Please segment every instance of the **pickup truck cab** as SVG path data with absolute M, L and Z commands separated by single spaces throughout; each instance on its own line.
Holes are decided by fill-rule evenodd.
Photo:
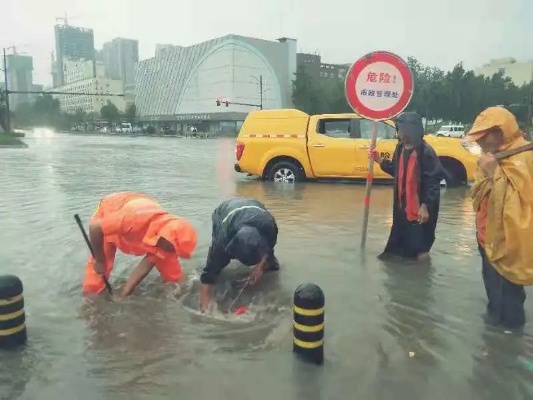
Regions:
M 293 109 L 250 111 L 237 137 L 235 171 L 258 176 L 265 180 L 292 183 L 308 179 L 366 179 L 368 171 L 368 153 L 370 144 L 372 121 L 365 119 L 354 113 L 338 114 L 309 115 L 302 111 Z M 480 151 L 479 146 L 463 143 L 460 139 L 425 136 L 425 140 L 434 148 L 448 174 L 448 185 L 466 183 L 473 180 Z M 378 122 L 378 134 L 377 149 L 384 158 L 391 158 L 397 142 L 395 128 L 392 121 Z M 374 168 L 374 180 L 392 180 L 391 176 L 382 171 L 377 164 Z

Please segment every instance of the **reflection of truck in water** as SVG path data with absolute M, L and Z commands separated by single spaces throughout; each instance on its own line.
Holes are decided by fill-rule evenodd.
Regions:
M 370 146 L 372 122 L 353 113 L 339 114 L 310 115 L 295 109 L 252 111 L 244 122 L 237 138 L 236 153 L 237 162 L 235 166 L 236 171 L 258 176 L 265 180 L 292 183 L 307 179 L 365 179 L 368 172 L 368 153 Z M 448 184 L 466 183 L 473 180 L 480 147 L 464 143 L 458 139 L 426 136 L 425 140 L 434 148 L 443 166 L 448 173 Z M 395 126 L 392 121 L 378 122 L 378 137 L 377 148 L 383 157 L 390 158 L 397 143 Z M 374 179 L 391 181 L 390 176 L 384 172 L 377 164 L 374 169 Z

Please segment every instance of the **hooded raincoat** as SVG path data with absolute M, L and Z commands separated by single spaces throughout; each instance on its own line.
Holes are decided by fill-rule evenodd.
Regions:
M 100 222 L 104 238 L 104 248 L 106 269 L 105 276 L 109 277 L 114 265 L 115 255 L 117 249 L 126 254 L 137 256 L 148 255 L 150 261 L 155 265 L 164 281 L 177 282 L 182 278 L 182 269 L 178 257 L 189 259 L 197 246 L 197 236 L 196 231 L 190 222 L 182 218 L 170 214 L 166 211 L 152 198 L 141 193 L 125 192 L 111 194 L 103 198 L 90 222 Z M 89 256 L 86 266 L 83 287 L 83 293 L 98 293 L 105 289 L 102 279 L 94 270 L 94 257 Z M 175 251 L 171 253 L 164 251 L 156 245 L 161 236 L 173 245 Z
M 416 258 L 419 254 L 429 252 L 434 242 L 440 204 L 440 182 L 443 177 L 443 168 L 433 148 L 423 140 L 424 130 L 421 117 L 416 112 L 405 112 L 399 116 L 395 122 L 397 130 L 409 135 L 413 138 L 414 150 L 406 150 L 401 140 L 397 145 L 391 160 L 383 160 L 381 166 L 382 170 L 394 178 L 393 213 L 393 223 L 388 241 L 382 256 L 389 255 L 395 255 L 408 258 Z M 418 210 L 422 204 L 426 204 L 429 214 L 429 220 L 423 224 L 418 223 L 417 218 Z M 409 194 L 410 188 L 412 193 L 411 200 Z
M 473 206 L 477 216 L 478 241 L 491 265 L 507 280 L 518 285 L 533 285 L 533 253 L 531 249 L 531 238 L 533 238 L 533 151 L 524 151 L 499 161 L 492 178 L 485 175 L 481 170 L 477 171 L 476 179 L 472 189 Z M 477 140 L 490 129 L 499 128 L 503 135 L 504 145 L 498 150 L 505 151 L 528 144 L 519 128 L 514 115 L 502 107 L 490 107 L 479 115 L 467 137 L 473 140 Z
M 206 264 L 202 272 L 200 279 L 203 284 L 214 284 L 217 277 L 233 258 L 248 266 L 256 265 L 266 253 L 267 257 L 267 269 L 279 269 L 274 254 L 274 248 L 277 242 L 278 228 L 274 218 L 262 203 L 254 199 L 236 198 L 222 202 L 212 213 L 212 241 L 209 251 Z

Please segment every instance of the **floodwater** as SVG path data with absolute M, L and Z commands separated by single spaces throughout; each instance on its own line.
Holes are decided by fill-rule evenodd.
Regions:
M 233 171 L 234 149 L 232 140 L 111 137 L 36 133 L 27 137 L 28 149 L 0 149 L 0 273 L 15 273 L 24 281 L 29 341 L 25 349 L 0 353 L 0 399 L 177 399 L 396 399 L 532 399 L 533 358 L 532 322 L 522 337 L 485 324 L 482 318 L 486 305 L 474 232 L 474 219 L 466 189 L 443 189 L 441 213 L 431 266 L 385 264 L 375 258 L 384 247 L 390 225 L 391 187 L 383 186 L 374 189 L 366 251 L 359 250 L 364 186 L 351 184 L 302 184 L 295 187 L 277 186 L 251 180 Z M 155 271 L 129 300 L 86 303 L 79 293 L 87 251 L 72 214 L 79 213 L 86 224 L 102 195 L 123 190 L 140 191 L 155 196 L 168 210 L 190 219 L 198 229 L 199 243 L 195 257 L 183 263 L 190 281 L 182 294 L 160 283 Z M 259 198 L 276 216 L 280 230 L 276 251 L 283 269 L 262 282 L 266 294 L 246 293 L 253 303 L 248 315 L 223 318 L 219 313 L 203 317 L 194 312 L 196 270 L 203 266 L 209 245 L 211 212 L 221 200 L 234 195 Z M 326 363 L 321 367 L 305 365 L 292 356 L 291 302 L 293 290 L 302 282 L 316 282 L 326 293 Z M 134 258 L 119 255 L 112 282 L 122 282 L 136 262 Z M 532 321 L 533 306 L 528 299 L 528 317 Z M 239 264 L 230 267 L 239 273 Z

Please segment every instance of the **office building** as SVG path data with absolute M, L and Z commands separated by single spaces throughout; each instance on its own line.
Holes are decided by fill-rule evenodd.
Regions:
M 303 66 L 307 72 L 313 79 L 322 81 L 326 80 L 335 79 L 344 80 L 351 64 L 341 64 L 323 63 L 320 55 L 316 54 L 302 53 L 297 53 L 297 61 L 298 67 Z
M 287 38 L 271 41 L 234 35 L 225 36 L 187 47 L 165 45 L 158 48 L 155 57 L 139 62 L 136 76 L 135 99 L 139 122 L 162 126 L 182 132 L 193 124 L 201 132 L 237 131 L 248 112 L 259 109 L 261 104 L 265 109 L 292 107 L 292 83 L 296 69 L 296 40 Z M 218 107 L 215 99 L 228 100 L 230 105 L 226 107 L 223 101 Z
M 510 78 L 516 86 L 520 86 L 527 84 L 533 81 L 533 61 L 518 61 L 514 58 L 504 58 L 500 59 L 494 59 L 481 67 L 475 69 L 474 72 L 477 75 L 483 75 L 487 77 L 490 77 L 497 73 L 503 73 L 503 75 Z
M 103 44 L 102 56 L 106 69 L 106 78 L 114 80 L 120 80 L 124 83 L 122 92 L 126 95 L 125 99 L 128 104 L 132 104 L 134 101 L 135 76 L 136 66 L 139 61 L 138 41 L 132 39 L 116 38 L 109 42 Z
M 118 80 L 111 80 L 104 77 L 93 77 L 77 81 L 52 89 L 53 91 L 57 91 L 71 93 L 80 93 L 73 95 L 51 95 L 55 98 L 59 99 L 61 110 L 66 113 L 75 114 L 77 110 L 81 110 L 97 118 L 98 118 L 102 107 L 107 104 L 107 101 L 111 101 L 122 113 L 126 108 L 124 97 L 116 96 L 112 96 L 112 94 L 121 94 L 123 86 L 122 81 Z M 88 94 L 100 93 L 102 95 L 90 95 Z
M 8 89 L 11 91 L 33 91 L 33 60 L 31 56 L 14 54 L 6 56 L 7 72 L 7 79 Z M 33 100 L 34 96 L 30 94 L 13 93 L 9 95 L 10 107 L 12 110 L 16 110 L 21 103 L 29 103 Z
M 118 38 L 104 44 L 102 52 L 103 60 L 106 67 L 106 74 L 109 79 L 121 80 L 126 84 L 134 83 L 135 79 L 135 67 L 139 60 L 138 40 Z
M 123 84 L 121 80 L 113 80 L 106 77 L 104 63 L 87 60 L 65 60 L 63 64 L 65 84 L 50 90 L 71 93 L 80 93 L 75 95 L 53 95 L 53 97 L 59 99 L 62 111 L 73 114 L 79 109 L 98 118 L 102 106 L 106 105 L 108 100 L 115 104 L 120 111 L 125 111 L 125 104 L 124 97 L 118 96 L 111 96 L 110 94 L 123 94 Z M 91 95 L 96 93 L 102 95 Z
M 55 31 L 55 42 L 56 48 L 55 57 L 52 62 L 52 70 L 54 86 L 61 86 L 66 83 L 64 73 L 64 63 L 68 60 L 86 60 L 95 61 L 94 34 L 92 29 L 88 29 L 70 26 L 71 25 L 57 25 L 54 27 Z

